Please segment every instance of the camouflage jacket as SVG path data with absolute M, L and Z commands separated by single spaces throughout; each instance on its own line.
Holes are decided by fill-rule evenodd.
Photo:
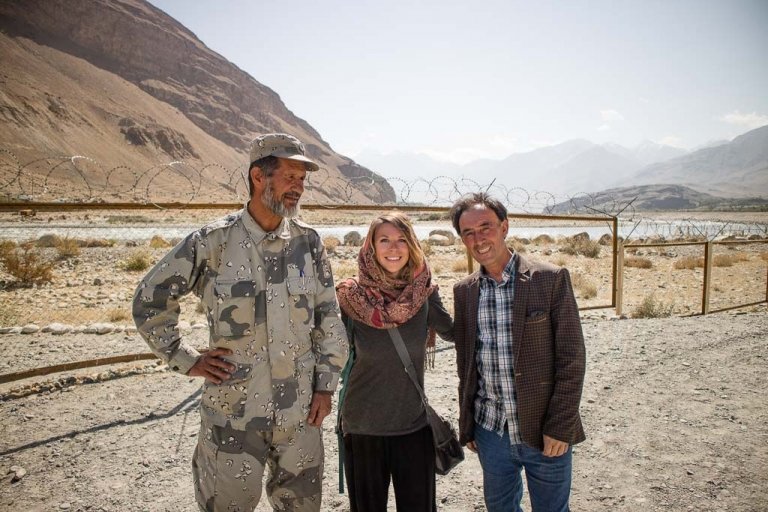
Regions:
M 284 220 L 276 230 L 267 234 L 244 208 L 192 233 L 165 256 L 140 282 L 133 300 L 133 316 L 139 332 L 153 351 L 175 371 L 186 374 L 199 356 L 199 352 L 182 340 L 177 326 L 180 309 L 179 297 L 192 292 L 200 298 L 206 311 L 210 332 L 210 348 L 229 348 L 234 353 L 226 358 L 237 367 L 231 378 L 220 385 L 204 381 L 201 414 L 207 422 L 240 430 L 253 429 L 265 431 L 300 424 L 306 420 L 313 390 L 334 391 L 348 351 L 346 332 L 340 320 L 332 274 L 323 245 L 316 231 L 297 220 Z

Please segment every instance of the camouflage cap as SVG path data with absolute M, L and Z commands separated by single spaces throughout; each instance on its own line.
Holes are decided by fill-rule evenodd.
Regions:
M 318 164 L 306 157 L 304 144 L 295 137 L 291 135 L 282 133 L 272 133 L 260 136 L 252 141 L 250 151 L 250 163 L 268 156 L 272 156 L 304 162 L 308 164 L 308 170 L 316 172 L 319 168 Z

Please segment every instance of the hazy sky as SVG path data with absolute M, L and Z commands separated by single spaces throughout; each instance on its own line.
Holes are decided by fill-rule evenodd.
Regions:
M 223 1 L 150 0 L 193 32 L 208 46 L 278 93 L 289 109 L 310 123 L 336 151 L 354 158 L 363 150 L 420 152 L 459 163 L 480 157 L 497 158 L 576 138 L 634 147 L 646 139 L 689 149 L 718 139 L 727 139 L 768 123 L 768 0 L 610 0 L 540 1 L 366 0 L 290 1 L 227 0 Z

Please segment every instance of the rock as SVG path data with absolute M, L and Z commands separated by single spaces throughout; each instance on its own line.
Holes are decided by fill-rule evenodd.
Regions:
M 586 232 L 580 232 L 570 237 L 570 240 L 575 241 L 589 241 L 590 237 L 588 233 Z
M 343 240 L 344 245 L 349 246 L 358 246 L 362 245 L 362 238 L 361 234 L 357 231 L 349 231 L 344 237 L 344 242 Z
M 105 283 L 104 282 L 101 278 L 97 277 L 93 280 L 92 284 L 95 286 L 101 286 Z
M 66 324 L 58 323 L 52 323 L 43 328 L 41 332 L 48 332 L 54 335 L 62 335 L 68 332 L 72 331 L 72 326 Z
M 454 234 L 451 230 L 436 229 L 429 232 L 430 239 L 434 235 L 440 235 L 446 237 L 450 241 L 450 245 L 452 245 L 456 242 L 456 238 Z
M 23 334 L 27 334 L 36 333 L 40 331 L 40 327 L 38 325 L 34 324 L 27 324 L 22 327 L 20 332 Z
M 13 473 L 13 476 L 11 480 L 14 483 L 19 481 L 27 475 L 26 469 L 20 466 L 11 466 L 8 473 Z
M 97 323 L 92 325 L 94 329 L 96 334 L 106 334 L 115 331 L 115 325 L 110 323 Z
M 429 236 L 428 241 L 429 245 L 442 246 L 449 246 L 454 244 L 449 238 L 439 234 L 434 234 Z
M 607 246 L 612 245 L 613 241 L 613 238 L 611 234 L 606 233 L 601 236 L 598 241 L 599 245 Z
M 179 321 L 177 325 L 177 326 L 180 331 L 183 330 L 189 330 L 190 328 L 190 323 L 186 321 Z

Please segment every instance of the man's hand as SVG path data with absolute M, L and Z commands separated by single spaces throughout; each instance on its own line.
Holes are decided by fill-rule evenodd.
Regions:
M 310 407 L 310 411 L 308 417 L 308 422 L 311 426 L 320 427 L 325 417 L 331 412 L 332 392 L 324 391 L 314 391 Z
M 218 385 L 231 377 L 231 373 L 235 370 L 235 366 L 222 358 L 222 356 L 227 356 L 232 354 L 232 350 L 221 348 L 203 351 L 201 355 L 189 371 L 187 375 L 194 377 L 203 377 L 210 382 Z
M 544 446 L 543 455 L 547 457 L 558 457 L 566 453 L 569 447 L 569 444 L 555 439 L 550 437 L 546 435 L 543 435 Z
M 474 441 L 469 441 L 468 443 L 467 441 L 466 447 L 471 451 L 475 453 L 477 453 L 477 449 L 476 442 Z

